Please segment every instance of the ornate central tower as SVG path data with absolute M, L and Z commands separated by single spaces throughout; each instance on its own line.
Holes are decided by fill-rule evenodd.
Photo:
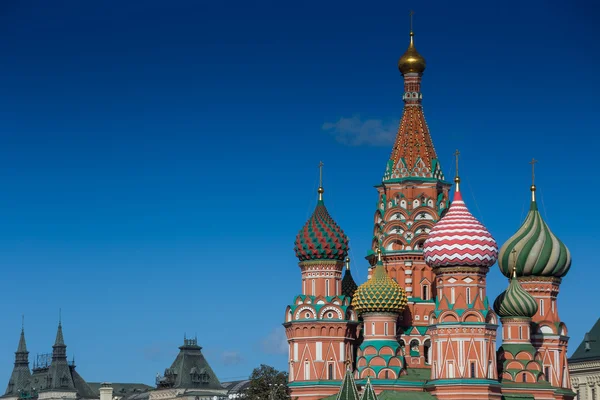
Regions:
M 424 263 L 422 250 L 423 244 L 433 226 L 440 218 L 449 205 L 448 194 L 451 183 L 445 181 L 423 112 L 421 86 L 421 80 L 426 65 L 425 60 L 417 51 L 414 44 L 414 34 L 411 27 L 409 47 L 399 60 L 398 67 L 404 78 L 404 108 L 395 142 L 381 183 L 376 187 L 378 191 L 378 203 L 374 218 L 374 228 L 372 246 L 369 256 L 371 266 L 369 274 L 375 264 L 375 251 L 380 247 L 388 275 L 404 288 L 408 297 L 408 306 L 399 317 L 397 334 L 401 337 L 400 343 L 406 356 L 406 366 L 414 368 L 428 368 L 431 362 L 429 351 L 431 345 L 426 333 L 430 315 L 434 308 L 434 294 L 436 290 L 432 269 Z

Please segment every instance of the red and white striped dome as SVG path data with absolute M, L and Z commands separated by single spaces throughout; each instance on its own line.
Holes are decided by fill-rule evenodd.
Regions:
M 470 213 L 462 199 L 461 193 L 457 190 L 453 201 L 446 215 L 436 223 L 430 232 L 428 238 L 425 242 L 423 250 L 425 261 L 431 268 L 459 266 L 484 266 L 491 267 L 496 261 L 498 254 L 498 248 L 496 242 L 487 229 Z

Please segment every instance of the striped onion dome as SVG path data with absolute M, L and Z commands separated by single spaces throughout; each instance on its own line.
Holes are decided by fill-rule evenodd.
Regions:
M 535 200 L 535 186 L 532 186 L 532 199 L 530 209 L 524 222 L 519 229 L 501 248 L 498 263 L 501 271 L 505 276 L 510 277 L 512 269 L 516 268 L 516 276 L 564 277 L 571 267 L 571 256 L 568 249 L 551 231 L 539 213 L 537 204 Z
M 462 199 L 461 193 L 457 189 L 452 203 L 446 215 L 435 224 L 424 244 L 423 253 L 427 264 L 432 268 L 462 266 L 483 266 L 490 267 L 495 263 L 498 253 L 497 243 L 487 229 L 470 213 Z
M 300 261 L 317 260 L 337 260 L 342 261 L 346 258 L 349 249 L 348 238 L 329 214 L 321 197 L 312 215 L 299 232 L 295 241 L 295 251 L 296 255 Z M 322 194 L 322 188 L 319 188 L 319 194 Z
M 535 299 L 526 291 L 522 288 L 515 275 L 510 281 L 509 287 L 497 297 L 494 303 L 494 311 L 501 317 L 517 317 L 530 318 L 534 316 L 538 309 L 538 305 Z
M 384 312 L 401 313 L 407 307 L 407 297 L 403 288 L 395 281 L 388 276 L 380 258 L 375 268 L 372 276 L 369 280 L 358 287 L 352 300 L 352 305 L 358 314 L 362 314 L 372 312 Z

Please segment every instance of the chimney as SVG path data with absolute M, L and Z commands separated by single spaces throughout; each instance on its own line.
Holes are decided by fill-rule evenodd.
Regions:
M 112 400 L 113 394 L 113 389 L 110 383 L 105 382 L 103 383 L 102 383 L 99 390 L 100 394 L 100 400 Z
M 584 338 L 585 344 L 585 350 L 588 351 L 591 349 L 590 342 L 590 337 L 589 333 L 586 333 Z

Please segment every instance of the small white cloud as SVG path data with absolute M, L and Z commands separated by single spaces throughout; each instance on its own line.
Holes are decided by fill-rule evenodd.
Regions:
M 359 146 L 363 145 L 374 146 L 386 146 L 392 144 L 396 136 L 396 132 L 398 127 L 398 123 L 391 121 L 386 122 L 379 119 L 373 119 L 361 120 L 360 116 L 356 115 L 350 118 L 341 117 L 337 122 L 327 122 L 323 124 L 322 129 L 333 135 L 338 142 L 350 146 Z
M 261 347 L 264 352 L 270 354 L 288 354 L 288 344 L 286 335 L 283 327 L 278 327 L 269 333 L 266 337 L 262 339 L 261 343 Z
M 242 364 L 244 360 L 240 352 L 236 351 L 224 351 L 221 356 L 222 362 L 225 365 L 231 366 L 232 365 L 237 365 Z

